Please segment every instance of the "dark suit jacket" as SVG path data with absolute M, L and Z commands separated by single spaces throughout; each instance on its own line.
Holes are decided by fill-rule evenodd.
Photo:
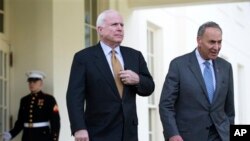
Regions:
M 207 95 L 205 83 L 194 50 L 193 52 L 180 57 L 178 57 L 171 61 L 169 71 L 166 77 L 162 92 L 159 106 L 160 110 L 160 115 L 164 130 L 165 140 L 174 135 L 181 135 L 185 141 L 207 141 L 209 130 L 209 126 L 214 124 L 220 136 L 223 141 L 229 141 L 229 130 L 230 124 L 233 124 L 235 115 L 234 106 L 234 100 L 233 79 L 232 68 L 230 63 L 219 57 L 213 61 L 215 73 L 216 81 L 216 88 L 212 104 L 210 104 Z
M 140 52 L 127 47 L 120 47 L 121 53 L 123 57 L 125 68 L 136 72 L 140 78 L 140 82 L 138 86 L 125 85 L 124 90 L 123 98 L 121 99 L 117 90 L 113 76 L 100 44 L 95 45 L 97 46 L 90 47 L 82 50 L 75 54 L 71 70 L 67 94 L 67 104 L 72 133 L 81 129 L 87 129 L 90 137 L 90 141 L 137 141 L 138 139 L 137 130 L 138 122 L 136 110 L 136 94 L 143 96 L 149 96 L 154 90 L 154 82 L 148 70 L 145 60 Z M 83 111 L 85 106 L 85 112 Z

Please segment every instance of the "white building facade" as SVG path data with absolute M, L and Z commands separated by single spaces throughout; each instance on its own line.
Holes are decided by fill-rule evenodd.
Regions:
M 70 68 L 74 53 L 98 41 L 94 28 L 96 16 L 101 11 L 109 8 L 118 10 L 124 16 L 125 24 L 125 38 L 122 45 L 129 46 L 141 51 L 146 59 L 150 70 L 154 78 L 156 84 L 156 88 L 153 95 L 148 98 L 138 96 L 137 103 L 139 122 L 139 141 L 163 141 L 162 127 L 159 116 L 158 107 L 159 99 L 162 87 L 168 68 L 170 61 L 175 57 L 191 51 L 196 47 L 196 35 L 199 25 L 210 20 L 217 22 L 223 28 L 223 44 L 220 56 L 232 63 L 234 72 L 235 90 L 236 123 L 245 124 L 250 124 L 250 112 L 246 112 L 250 107 L 248 100 L 250 97 L 250 93 L 246 84 L 249 77 L 250 65 L 249 61 L 250 55 L 248 40 L 250 33 L 250 23 L 248 13 L 250 13 L 250 4 L 246 2 L 238 3 L 240 4 L 232 3 L 212 5 L 208 5 L 205 7 L 199 7 L 200 4 L 209 3 L 209 1 L 202 0 L 202 3 L 197 3 L 197 0 L 191 0 L 187 3 L 183 0 L 183 3 L 169 3 L 162 0 L 155 0 L 153 4 L 147 0 L 40 0 L 0 0 L 0 111 L 0 133 L 12 127 L 17 117 L 20 98 L 29 93 L 28 90 L 26 80 L 24 73 L 29 70 L 37 69 L 42 70 L 48 75 L 45 81 L 44 91 L 53 94 L 58 102 L 61 118 L 61 128 L 60 141 L 72 141 L 75 139 L 71 136 L 66 104 L 66 93 Z M 21 134 L 12 141 L 17 141 L 21 140 Z M 166 6 L 168 7 L 163 9 L 150 9 L 153 8 L 162 8 Z M 189 7 L 180 7 L 185 5 Z
M 235 120 L 236 124 L 250 124 L 250 113 L 248 109 L 250 105 L 248 101 L 250 97 L 250 92 L 247 88 L 247 81 L 250 76 L 247 72 L 250 71 L 250 53 L 248 49 L 250 46 L 248 43 L 248 38 L 250 34 L 250 19 L 247 13 L 250 12 L 250 3 L 243 3 L 235 4 L 231 4 L 201 5 L 181 7 L 169 7 L 161 9 L 156 9 L 140 10 L 133 12 L 134 20 L 131 24 L 137 26 L 134 30 L 133 37 L 127 40 L 131 41 L 134 37 L 139 37 L 143 39 L 137 39 L 142 42 L 137 42 L 132 46 L 139 46 L 144 52 L 145 56 L 153 56 L 153 59 L 148 59 L 149 66 L 154 69 L 153 75 L 156 85 L 156 89 L 154 93 L 155 113 L 151 114 L 150 110 L 151 104 L 148 105 L 149 109 L 148 125 L 144 125 L 141 125 L 140 141 L 146 140 L 153 141 L 164 141 L 162 134 L 162 129 L 157 107 L 159 102 L 161 90 L 168 70 L 168 66 L 171 60 L 176 57 L 192 51 L 196 48 L 196 37 L 199 26 L 205 22 L 210 21 L 215 21 L 220 25 L 223 31 L 223 35 L 222 48 L 219 56 L 229 61 L 233 67 L 234 77 L 235 99 L 236 118 Z M 147 126 L 147 129 L 152 130 L 152 139 L 148 138 L 149 136 L 145 136 L 145 131 L 141 131 Z M 150 48 L 153 49 L 152 53 L 149 52 Z M 143 111 L 141 115 L 147 111 L 139 110 L 137 111 Z M 152 33 L 148 34 L 147 35 L 147 31 Z M 145 117 L 141 116 L 145 121 Z M 153 62 L 149 60 L 154 60 Z

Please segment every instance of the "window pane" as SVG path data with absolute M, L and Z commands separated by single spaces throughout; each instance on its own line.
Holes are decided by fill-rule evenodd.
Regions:
M 4 132 L 3 131 L 3 123 L 2 123 L 4 115 L 3 117 L 3 111 L 2 113 L 3 109 L 4 108 L 0 107 L 0 133 Z
M 91 13 L 90 9 L 91 7 L 90 2 L 92 1 L 88 0 L 85 0 L 85 10 L 84 8 L 85 12 L 85 23 L 90 24 Z
M 148 97 L 148 104 L 153 105 L 155 105 L 155 98 L 154 93 Z
M 97 15 L 97 0 L 85 0 L 85 23 L 95 26 Z
M 2 104 L 3 98 L 3 81 L 4 80 L 0 79 L 0 107 L 3 106 L 3 102 Z
M 3 126 L 4 126 L 2 130 L 6 131 L 7 129 L 8 122 L 7 124 L 6 120 L 7 122 L 7 115 L 8 117 L 7 113 L 7 109 L 5 107 L 4 111 L 3 115 L 4 113 L 4 115 L 3 119 L 4 117 L 3 121 L 5 121 Z
M 97 32 L 95 28 L 92 28 L 92 33 L 91 31 L 92 35 L 91 33 L 92 39 L 92 44 L 96 44 L 98 41 L 98 37 Z
M 4 62 L 3 57 L 3 51 L 0 50 L 0 78 L 3 77 L 3 66 L 4 68 L 3 64 L 3 60 Z
M 7 106 L 7 81 L 4 81 L 2 88 L 3 90 L 2 89 L 3 93 L 3 98 L 4 100 L 3 103 L 4 101 L 3 105 L 3 106 Z
M 2 32 L 3 34 L 4 30 L 4 24 L 3 26 L 4 20 L 3 22 L 4 18 L 3 14 L 0 13 L 0 32 Z
M 151 40 L 150 44 L 151 42 L 149 49 L 150 47 L 150 51 L 153 55 L 154 53 L 154 48 L 153 50 L 154 44 L 153 46 L 154 36 L 152 30 L 150 33 L 150 42 Z
M 90 31 L 91 31 L 90 27 L 86 26 L 85 27 L 85 47 L 89 47 L 91 44 L 91 36 L 90 33 L 91 35 Z
M 3 12 L 4 8 L 4 0 L 0 0 L 0 10 L 2 10 Z
M 149 130 L 151 133 L 152 129 L 152 109 L 150 107 L 148 112 L 150 113 L 148 113 L 149 123 Z
M 151 132 L 149 135 L 149 141 L 153 141 Z
M 3 72 L 3 77 L 6 78 L 7 78 L 7 57 L 8 57 L 7 53 L 4 53 L 3 64 L 3 70 L 2 68 Z
M 89 27 L 91 26 L 86 25 L 85 28 L 85 47 L 88 47 L 93 45 L 97 43 L 98 41 L 97 33 L 95 28 Z
M 99 39 L 95 28 L 96 24 L 96 20 L 99 13 L 103 11 L 103 10 L 108 8 L 109 2 L 106 1 L 108 0 L 86 0 L 84 1 L 85 7 L 85 13 L 84 17 L 85 25 L 85 47 L 88 47 L 93 45 L 97 43 Z
M 97 6 L 97 0 L 92 0 L 92 2 L 91 9 L 92 7 L 91 12 L 91 23 L 89 23 L 93 26 L 97 25 L 96 24 L 97 14 L 98 16 L 97 9 L 98 11 Z

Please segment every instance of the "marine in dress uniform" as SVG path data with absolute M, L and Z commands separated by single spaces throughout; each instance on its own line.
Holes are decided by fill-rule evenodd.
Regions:
M 44 93 L 41 89 L 42 87 L 44 77 L 45 79 L 45 74 L 40 71 L 31 71 L 26 74 L 28 78 L 27 79 L 31 93 L 21 99 L 17 122 L 15 122 L 14 128 L 7 132 L 3 133 L 3 137 L 5 141 L 13 139 L 22 129 L 23 131 L 22 141 L 58 141 L 59 134 L 60 128 L 60 118 L 57 104 L 55 99 L 52 95 Z

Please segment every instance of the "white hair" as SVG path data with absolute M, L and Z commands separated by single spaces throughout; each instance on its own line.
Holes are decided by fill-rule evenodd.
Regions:
M 96 27 L 103 25 L 107 14 L 110 13 L 115 13 L 113 12 L 118 13 L 117 11 L 110 9 L 108 10 L 103 11 L 100 15 L 99 13 L 99 17 L 98 15 L 96 22 Z

